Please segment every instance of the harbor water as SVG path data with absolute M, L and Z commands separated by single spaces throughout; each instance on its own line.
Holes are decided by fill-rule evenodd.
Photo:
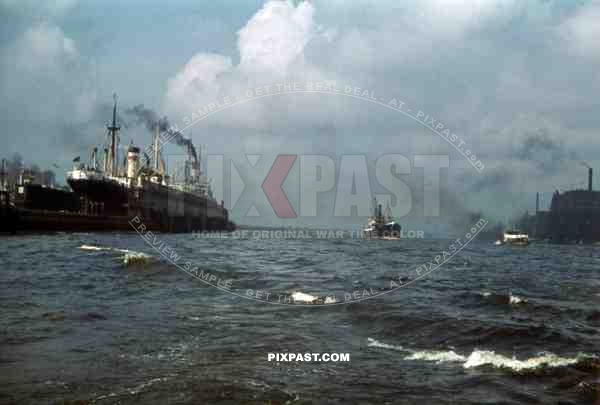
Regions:
M 155 247 L 136 233 L 108 234 L 81 233 L 6 237 L 0 238 L 0 340 L 0 404 L 285 404 L 415 404 L 419 403 L 502 404 L 594 403 L 600 396 L 600 247 L 534 243 L 528 247 L 497 246 L 476 238 L 435 271 L 415 281 L 411 272 L 445 250 L 452 241 L 420 239 L 394 241 L 341 238 L 205 238 L 188 235 L 160 235 L 161 243 L 181 258 L 176 262 L 161 256 Z M 268 353 L 348 353 L 351 360 L 344 362 L 302 361 L 268 361 Z M 201 274 L 212 274 L 229 286 L 219 289 L 181 270 L 187 262 Z M 314 305 L 289 298 L 335 296 L 336 305 Z M 405 286 L 384 294 L 393 279 Z M 270 300 L 254 300 L 257 290 L 270 295 Z

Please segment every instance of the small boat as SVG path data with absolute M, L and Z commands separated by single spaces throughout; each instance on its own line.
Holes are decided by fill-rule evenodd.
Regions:
M 386 208 L 386 212 L 382 214 L 382 207 L 380 203 L 378 206 L 375 200 L 374 209 L 374 215 L 370 217 L 362 233 L 363 238 L 370 238 L 389 239 L 393 240 L 400 239 L 401 235 L 401 225 L 395 222 L 391 214 L 391 210 L 389 206 Z
M 503 237 L 503 244 L 509 244 L 515 246 L 525 246 L 529 245 L 529 238 L 527 233 L 514 229 L 509 231 L 505 231 Z

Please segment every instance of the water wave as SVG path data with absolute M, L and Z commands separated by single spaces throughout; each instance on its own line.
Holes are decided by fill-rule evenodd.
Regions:
M 291 296 L 295 303 L 296 302 L 300 302 L 311 303 L 314 301 L 318 299 L 318 297 L 308 294 L 297 291 L 298 292 L 294 292 Z
M 121 249 L 109 247 L 89 245 L 84 244 L 79 247 L 79 249 L 87 251 L 105 251 L 116 252 L 124 254 L 121 258 L 122 262 L 126 266 L 149 263 L 153 258 L 152 256 L 145 253 L 135 251 L 126 249 Z
M 144 253 L 132 251 L 124 250 L 118 250 L 126 254 L 122 257 L 123 263 L 126 266 L 141 264 L 147 264 L 153 260 L 152 256 Z
M 337 302 L 335 297 L 329 296 L 324 297 L 322 296 L 316 296 L 298 291 L 295 291 L 291 296 L 292 300 L 296 303 L 318 303 L 331 304 Z
M 419 351 L 415 352 L 410 355 L 405 357 L 405 360 L 416 360 L 431 361 L 439 363 L 452 362 L 465 362 L 466 358 L 463 356 L 456 353 L 452 350 L 448 351 Z
M 403 351 L 407 350 L 405 349 L 401 346 L 396 346 L 380 342 L 374 339 L 369 337 L 367 340 L 367 345 L 370 347 L 375 347 L 394 350 Z
M 89 251 L 109 251 L 113 249 L 109 247 L 104 247 L 89 245 L 83 244 L 85 245 L 80 246 L 79 249 Z
M 579 368 L 590 369 L 595 369 L 600 367 L 600 359 L 596 355 L 580 353 L 573 357 L 562 357 L 549 352 L 541 353 L 537 356 L 522 360 L 513 357 L 511 358 L 490 350 L 483 350 L 475 349 L 468 355 L 462 355 L 457 353 L 453 350 L 439 351 L 431 350 L 414 350 L 405 348 L 380 342 L 371 338 L 367 338 L 368 346 L 405 352 L 408 353 L 403 360 L 412 361 L 417 360 L 434 362 L 439 363 L 462 363 L 463 368 L 467 369 L 487 366 L 519 372 L 537 370 L 547 368 L 558 368 L 572 366 Z
M 134 396 L 146 391 L 146 389 L 158 383 L 162 383 L 168 381 L 168 377 L 160 377 L 158 378 L 153 378 L 145 382 L 141 383 L 136 386 L 130 388 L 126 388 L 119 392 L 113 392 L 96 397 L 92 402 L 102 401 L 108 399 L 117 397 Z
M 489 292 L 481 292 L 480 295 L 485 298 L 491 300 L 496 303 L 500 304 L 517 305 L 521 304 L 525 304 L 529 301 L 522 297 L 515 295 L 511 293 L 505 294 L 501 294 Z
M 478 292 L 467 292 L 459 294 L 457 298 L 464 301 L 478 303 L 484 303 L 500 305 L 509 305 L 514 306 L 527 304 L 529 301 L 528 299 L 518 295 L 514 295 L 512 292 L 506 293 L 501 293 L 486 291 L 480 291 Z
M 574 365 L 583 360 L 590 357 L 589 355 L 578 355 L 572 358 L 561 357 L 552 353 L 546 353 L 538 356 L 523 360 L 519 360 L 514 357 L 510 358 L 496 353 L 494 351 L 482 350 L 474 350 L 469 356 L 463 366 L 465 368 L 473 368 L 486 365 L 491 365 L 498 368 L 506 368 L 516 371 L 531 370 L 546 367 L 553 368 Z

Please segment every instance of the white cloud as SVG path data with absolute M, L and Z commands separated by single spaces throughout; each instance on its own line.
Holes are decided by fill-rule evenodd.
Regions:
M 321 72 L 314 66 L 304 61 L 304 52 L 311 39 L 318 36 L 326 41 L 331 40 L 334 34 L 326 29 L 316 28 L 313 20 L 314 8 L 309 2 L 303 2 L 296 6 L 287 1 L 268 1 L 238 32 L 238 49 L 240 60 L 239 65 L 233 65 L 231 58 L 216 54 L 198 53 L 189 60 L 181 71 L 169 80 L 165 100 L 166 110 L 180 116 L 188 116 L 195 110 L 226 96 L 232 99 L 257 86 L 269 85 L 273 86 L 284 81 L 297 80 L 311 76 L 316 80 L 322 76 Z M 213 118 L 227 127 L 242 127 L 267 130 L 277 121 L 276 116 L 284 114 L 290 99 L 284 100 L 265 99 L 237 106 Z M 293 100 L 302 105 L 302 100 Z
M 560 28 L 565 38 L 573 50 L 581 56 L 587 57 L 594 59 L 600 60 L 600 2 L 594 1 L 582 7 L 581 7 L 575 15 L 564 23 Z
M 64 35 L 63 31 L 57 26 L 52 25 L 48 23 L 43 23 L 29 28 L 17 42 L 15 47 L 17 52 L 16 64 L 21 68 L 31 71 L 40 71 L 50 69 L 61 69 L 66 65 L 76 61 L 78 54 L 74 40 Z
M 2 111 L 2 120 L 16 132 L 26 136 L 22 140 L 29 143 L 27 160 L 56 159 L 66 154 L 81 153 L 71 148 L 80 146 L 81 140 L 76 139 L 68 145 L 64 144 L 62 131 L 65 125 L 86 122 L 94 113 L 97 106 L 96 93 L 90 85 L 88 72 L 80 57 L 76 42 L 65 34 L 59 27 L 49 22 L 45 22 L 30 26 L 25 31 L 0 53 L 0 86 L 3 90 L 3 96 L 7 101 Z M 56 153 L 51 156 L 43 156 L 49 149 Z M 10 145 L 18 151 L 19 145 Z M 57 145 L 62 145 L 58 150 L 53 150 Z M 36 148 L 31 148 L 32 143 Z
M 447 30 L 460 30 L 484 23 L 487 18 L 493 17 L 497 18 L 505 9 L 513 6 L 515 0 L 426 0 L 422 2 L 418 2 L 418 11 L 421 15 L 435 24 L 434 30 L 440 29 Z
M 212 97 L 234 76 L 243 81 L 243 77 L 278 74 L 285 75 L 290 65 L 302 58 L 304 49 L 314 32 L 313 15 L 313 6 L 307 2 L 300 4 L 296 7 L 287 1 L 269 1 L 256 13 L 238 33 L 238 49 L 240 57 L 240 64 L 233 67 L 231 58 L 216 54 L 198 53 L 188 61 L 182 71 L 168 82 L 167 100 L 182 99 L 195 104 L 207 96 Z
M 265 71 L 277 73 L 285 73 L 289 65 L 297 59 L 302 57 L 305 46 L 313 35 L 315 29 L 313 20 L 314 8 L 309 2 L 302 2 L 296 8 L 288 1 L 268 1 L 248 22 L 238 33 L 238 46 L 240 54 L 240 69 L 248 71 Z
M 196 100 L 197 96 L 208 94 L 213 95 L 217 93 L 220 89 L 218 81 L 219 76 L 232 70 L 232 64 L 231 59 L 217 54 L 211 54 L 201 53 L 194 56 L 175 77 L 169 80 L 167 98 L 172 101 L 183 100 L 194 105 L 203 100 Z

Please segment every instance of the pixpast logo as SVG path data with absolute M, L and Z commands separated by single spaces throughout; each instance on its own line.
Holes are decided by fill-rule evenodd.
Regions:
M 226 207 L 232 210 L 239 204 L 240 210 L 245 203 L 249 209 L 257 202 L 259 206 L 270 205 L 278 218 L 317 217 L 318 195 L 335 190 L 335 201 L 333 205 L 333 217 L 350 217 L 354 208 L 358 217 L 365 217 L 372 214 L 374 197 L 380 203 L 390 207 L 395 196 L 396 217 L 401 217 L 408 214 L 412 207 L 412 193 L 409 187 L 399 176 L 412 174 L 413 167 L 423 169 L 423 211 L 425 216 L 439 216 L 440 204 L 440 185 L 441 169 L 449 167 L 449 155 L 414 155 L 412 161 L 400 154 L 385 154 L 376 159 L 369 175 L 367 155 L 342 155 L 337 163 L 330 156 L 309 154 L 232 155 L 209 155 L 207 161 L 207 174 L 214 180 L 213 189 L 217 200 L 224 200 Z M 295 209 L 283 188 L 285 182 L 287 190 L 293 193 L 292 200 L 297 202 Z M 371 193 L 376 188 L 383 189 L 388 193 Z M 294 167 L 298 167 L 293 176 L 289 175 Z

